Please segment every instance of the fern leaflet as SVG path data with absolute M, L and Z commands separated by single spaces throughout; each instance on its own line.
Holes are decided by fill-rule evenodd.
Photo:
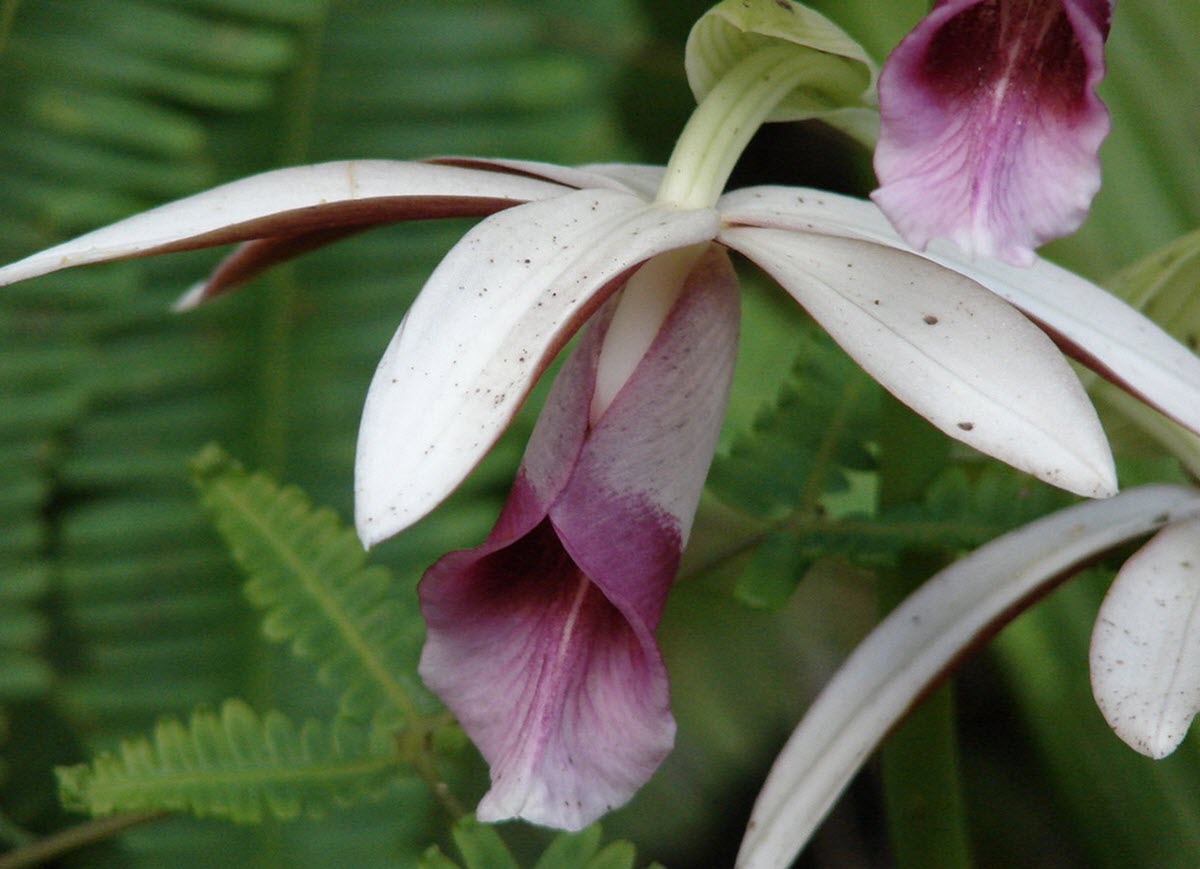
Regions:
M 845 491 L 850 485 L 846 470 L 869 470 L 874 462 L 866 447 L 874 427 L 875 385 L 825 334 L 807 336 L 795 362 L 791 377 L 782 387 L 775 401 L 760 412 L 751 429 L 737 437 L 727 455 L 716 457 L 709 478 L 709 486 L 726 504 L 756 516 L 776 516 L 796 510 L 812 512 L 827 494 Z
M 198 709 L 186 725 L 176 719 L 165 719 L 156 726 L 152 738 L 125 739 L 117 752 L 102 752 L 90 763 L 56 770 L 64 806 L 97 815 L 150 809 L 187 810 L 201 816 L 217 816 L 244 823 L 258 822 L 268 816 L 282 819 L 321 815 L 327 808 L 380 793 L 396 776 L 401 764 L 387 735 L 342 718 L 328 729 L 312 719 L 299 728 L 277 711 L 261 718 L 242 701 L 228 700 L 219 713 Z
M 396 590 L 390 573 L 380 566 L 365 566 L 366 556 L 354 533 L 342 525 L 331 509 L 316 509 L 297 488 L 279 486 L 262 474 L 250 474 L 216 446 L 208 447 L 193 461 L 197 485 L 218 529 L 248 577 L 246 592 L 252 603 L 264 611 L 263 631 L 272 641 L 289 641 L 297 657 L 317 663 L 321 680 L 342 690 L 341 713 L 364 720 L 378 714 L 395 722 L 397 714 L 411 724 L 432 701 L 408 674 L 415 673 L 422 626 L 415 607 L 403 604 L 412 594 Z

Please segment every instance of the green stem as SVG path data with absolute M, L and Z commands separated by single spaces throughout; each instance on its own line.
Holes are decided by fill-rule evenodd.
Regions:
M 754 52 L 729 70 L 696 108 L 676 143 L 656 198 L 657 203 L 683 208 L 711 208 L 720 196 L 737 161 L 751 138 L 783 98 L 809 74 L 813 61 L 807 52 L 797 51 L 795 45 L 777 45 Z
M 888 737 L 881 750 L 883 787 L 894 865 L 899 869 L 936 866 L 941 868 L 970 867 L 965 805 L 961 787 L 952 682 L 948 681 L 921 701 Z M 888 507 L 919 500 L 948 459 L 949 439 L 898 402 L 889 398 L 882 413 L 881 506 Z M 879 587 L 881 612 L 889 611 L 943 565 L 940 552 L 912 551 L 904 553 L 896 570 L 881 572 Z
M 775 108 L 811 71 L 814 65 L 809 54 L 790 44 L 758 49 L 730 69 L 698 105 L 678 139 L 656 196 L 656 204 L 683 209 L 712 209 L 721 194 L 736 163 L 751 138 Z M 644 354 L 682 288 L 693 263 L 705 248 L 702 244 L 666 253 L 650 259 L 629 281 L 618 304 L 601 353 L 596 394 L 592 407 L 592 420 L 598 419 Z
M 114 815 L 85 822 L 33 842 L 0 857 L 0 869 L 21 869 L 39 865 L 76 849 L 106 840 L 131 827 L 147 823 L 163 817 L 168 813 L 160 811 L 143 812 Z

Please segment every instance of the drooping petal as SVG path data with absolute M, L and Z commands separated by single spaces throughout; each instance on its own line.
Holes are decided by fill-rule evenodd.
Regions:
M 356 474 L 356 513 L 360 537 L 369 545 L 393 535 L 417 519 L 447 496 L 495 441 L 544 367 L 578 326 L 637 265 L 659 252 L 712 239 L 719 225 L 715 211 L 672 211 L 654 207 L 634 196 L 606 190 L 576 191 L 547 202 L 536 202 L 493 215 L 470 231 L 443 260 L 419 295 L 383 357 L 370 388 L 360 429 Z
M 714 250 L 701 261 L 646 356 L 595 427 L 587 428 L 592 388 L 609 311 L 600 314 L 560 371 L 536 427 L 509 500 L 487 541 L 478 547 L 449 554 L 428 571 L 419 588 L 428 630 L 420 674 L 456 714 L 491 766 L 492 787 L 476 811 L 481 820 L 521 817 L 557 828 L 578 829 L 629 798 L 654 771 L 674 742 L 665 670 L 653 637 L 715 444 L 735 356 L 738 309 L 735 281 L 725 253 Z
M 172 309 L 181 312 L 187 311 L 243 285 L 273 266 L 369 228 L 365 226 L 341 226 L 304 234 L 258 239 L 242 243 L 231 253 L 222 259 L 208 276 L 195 284 L 176 300 Z
M 1166 527 L 1125 563 L 1111 586 L 1098 613 L 1091 640 L 1090 663 L 1092 690 L 1101 712 L 1116 734 L 1134 749 L 1157 760 L 1170 754 L 1182 741 L 1200 705 L 1200 520 L 1193 518 Z
M 1086 280 L 1039 257 L 1030 268 L 1016 267 L 991 259 L 972 260 L 945 243 L 934 242 L 922 256 L 965 275 L 1016 306 L 1041 325 L 1066 352 L 1189 429 L 1200 434 L 1200 359 L 1148 318 L 1112 294 Z M 766 226 L 864 239 L 904 250 L 910 250 L 871 202 L 815 191 L 781 187 L 756 187 L 736 191 L 723 197 L 718 205 L 726 222 Z
M 523 175 L 578 189 L 606 189 L 635 194 L 651 200 L 664 171 L 663 167 L 634 164 L 598 164 L 571 166 L 536 161 L 468 156 L 446 156 L 431 159 L 427 162 L 490 171 Z M 652 179 L 653 186 L 646 187 Z
M 626 799 L 651 775 L 673 744 L 674 724 L 669 712 L 666 673 L 657 650 L 637 636 L 629 622 L 568 557 L 549 522 L 545 520 L 517 541 L 449 554 L 428 571 L 421 585 L 422 608 L 429 627 L 420 669 L 424 681 L 447 703 L 488 761 L 492 771 L 492 789 L 477 808 L 477 815 L 487 822 L 520 816 L 532 822 L 575 831 Z
M 1097 151 L 1109 128 L 1108 113 L 1094 91 L 1104 72 L 1103 46 L 1108 33 L 1112 0 L 941 0 L 889 56 L 879 79 L 881 130 L 874 163 L 882 187 L 871 196 L 914 247 L 922 250 L 933 237 L 948 237 L 968 253 L 999 257 L 1018 266 L 1032 263 L 1035 246 L 1071 232 L 1080 225 L 1101 182 Z
M 562 195 L 567 187 L 518 175 L 415 162 L 360 160 L 292 167 L 258 174 L 149 210 L 43 251 L 0 269 L 0 285 L 79 265 L 263 238 L 318 236 L 336 228 L 358 227 L 401 220 L 455 216 L 483 216 L 519 203 Z
M 933 577 L 891 612 L 855 650 L 816 699 L 775 762 L 755 805 L 736 865 L 740 869 L 780 869 L 790 866 L 828 810 L 887 732 L 963 653 L 993 634 L 1020 611 L 1020 605 L 1101 552 L 1175 521 L 1200 515 L 1200 492 L 1176 486 L 1148 486 L 1129 490 L 1107 501 L 1081 503 L 1036 521 L 986 544 Z
M 1019 312 L 972 281 L 914 254 L 858 240 L 751 227 L 725 229 L 719 238 L 758 263 L 788 290 L 853 358 L 883 386 L 947 434 L 1054 485 L 1088 497 L 1105 497 L 1116 493 L 1116 474 L 1105 435 L 1082 385 L 1052 342 Z

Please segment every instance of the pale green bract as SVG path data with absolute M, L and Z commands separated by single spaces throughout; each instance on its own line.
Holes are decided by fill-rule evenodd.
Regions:
M 750 55 L 776 43 L 788 43 L 808 49 L 813 69 L 803 82 L 778 103 L 765 120 L 772 122 L 819 119 L 839 129 L 871 147 L 879 131 L 875 89 L 878 69 L 861 45 L 828 19 L 813 10 L 787 0 L 727 0 L 710 9 L 692 29 L 686 47 L 685 67 L 689 84 L 699 103 L 732 67 Z

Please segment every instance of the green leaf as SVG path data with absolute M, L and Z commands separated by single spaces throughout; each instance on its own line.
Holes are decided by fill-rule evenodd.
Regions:
M 583 866 L 595 855 L 601 840 L 601 829 L 599 825 L 594 824 L 576 833 L 564 833 L 557 836 L 549 845 L 535 864 L 533 869 L 572 869 Z
M 785 530 L 769 534 L 756 548 L 750 562 L 739 576 L 735 589 L 735 597 L 748 606 L 765 609 L 777 609 L 786 604 L 808 567 L 822 553 L 809 551 L 792 532 Z
M 760 517 L 782 516 L 795 510 L 813 512 L 827 495 L 846 491 L 851 485 L 847 470 L 868 470 L 875 464 L 867 448 L 873 433 L 877 385 L 823 333 L 806 336 L 793 366 L 792 375 L 773 402 L 762 410 L 750 430 L 735 438 L 727 455 L 716 457 L 709 478 L 709 486 L 726 504 Z
M 518 864 L 493 826 L 478 822 L 473 816 L 466 816 L 455 823 L 452 833 L 455 843 L 463 857 L 465 869 L 518 869 Z
M 585 869 L 633 869 L 636 857 L 635 845 L 626 841 L 618 841 L 609 844 L 603 848 L 585 864 Z
M 922 504 L 901 506 L 885 511 L 879 518 L 880 542 L 890 546 L 909 548 L 936 548 L 954 550 L 973 548 L 1070 502 L 1070 496 L 1000 464 L 989 464 L 973 476 L 961 467 L 948 469 L 929 487 Z
M 342 525 L 330 509 L 316 509 L 296 487 L 281 488 L 264 475 L 248 473 L 215 445 L 197 455 L 193 467 L 202 499 L 236 559 L 249 578 L 245 588 L 250 601 L 264 611 L 264 633 L 273 641 L 289 641 L 297 657 L 318 664 L 320 678 L 340 691 L 342 713 L 364 719 L 380 714 L 393 721 L 398 717 L 414 723 L 420 705 L 428 702 L 414 678 L 422 626 L 414 605 L 403 605 L 414 598 L 411 592 L 396 588 L 390 573 L 380 566 L 367 567 L 365 552 L 354 533 Z
M 418 863 L 418 869 L 461 869 L 459 864 L 450 859 L 442 852 L 438 846 L 434 845 L 425 851 L 420 857 Z
M 126 739 L 117 751 L 101 753 L 89 764 L 57 769 L 61 794 L 65 806 L 95 815 L 153 809 L 189 811 L 201 816 L 219 816 L 243 823 L 259 822 L 268 816 L 288 820 L 302 815 L 319 816 L 331 807 L 378 794 L 397 776 L 400 766 L 387 738 L 344 719 L 327 728 L 312 719 L 299 728 L 281 714 L 273 711 L 261 719 L 242 701 L 228 700 L 219 714 L 203 709 L 194 712 L 187 726 L 174 718 L 159 722 L 151 738 Z

